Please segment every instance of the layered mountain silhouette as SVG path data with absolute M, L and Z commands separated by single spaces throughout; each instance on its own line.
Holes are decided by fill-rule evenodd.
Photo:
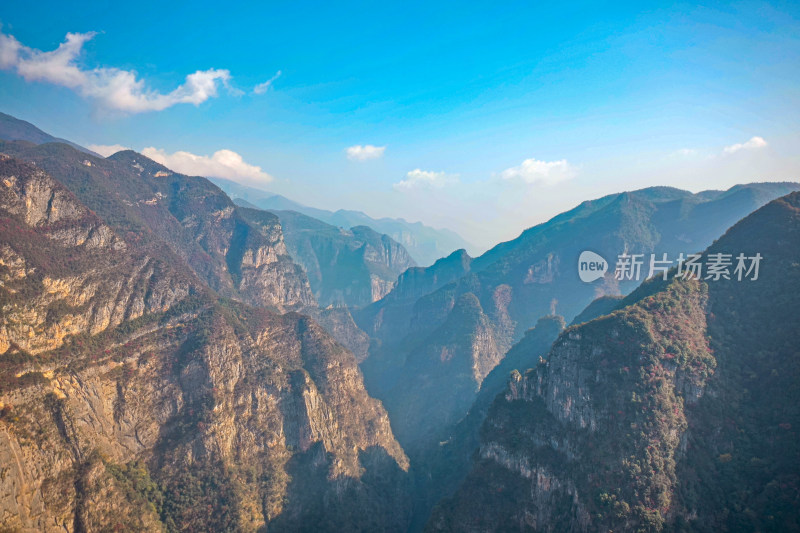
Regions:
M 694 194 L 665 186 L 590 200 L 475 258 L 440 231 L 392 219 L 375 220 L 355 212 L 316 210 L 227 182 L 182 175 L 129 150 L 104 159 L 7 115 L 0 116 L 0 143 L 0 531 L 789 531 L 800 529 L 798 367 L 800 245 L 800 183 L 756 183 Z M 620 281 L 612 274 L 618 254 L 685 254 L 762 256 L 758 279 L 657 278 Z M 586 284 L 578 276 L 578 256 L 588 250 L 609 262 L 605 276 Z
M 16 140 L 21 141 L 26 141 L 34 144 L 61 143 L 69 145 L 77 150 L 99 158 L 99 155 L 83 147 L 68 140 L 54 137 L 44 132 L 29 122 L 18 119 L 10 115 L 0 112 L 0 139 L 12 141 Z
M 539 364 L 511 375 L 507 390 L 496 398 L 481 431 L 480 450 L 466 480 L 455 495 L 438 506 L 427 528 L 431 531 L 793 531 L 799 527 L 800 450 L 796 433 L 800 418 L 796 397 L 800 369 L 795 337 L 800 329 L 800 309 L 796 295 L 800 276 L 800 193 L 793 193 L 770 203 L 737 224 L 703 253 L 706 260 L 715 254 L 763 256 L 758 278 L 683 279 L 651 280 L 618 304 L 616 310 L 565 330 Z
M 321 221 L 294 211 L 273 211 L 279 218 L 287 246 L 291 255 L 305 270 L 317 301 L 321 307 L 362 307 L 382 298 L 393 288 L 399 275 L 415 263 L 404 247 L 387 235 L 380 235 L 367 226 L 355 226 L 349 230 L 332 226 Z M 244 208 L 245 217 L 258 216 L 258 211 Z
M 461 250 L 425 269 L 411 269 L 401 276 L 395 288 L 383 299 L 353 314 L 359 326 L 374 340 L 370 355 L 362 364 L 369 389 L 388 406 L 398 438 L 410 452 L 448 439 L 450 428 L 468 412 L 485 377 L 499 363 L 513 344 L 544 315 L 559 314 L 569 322 L 598 295 L 627 294 L 649 274 L 645 264 L 640 280 L 616 281 L 613 266 L 619 254 L 667 254 L 670 258 L 701 251 L 738 220 L 770 200 L 800 188 L 798 183 L 758 183 L 696 194 L 672 188 L 658 187 L 617 194 L 587 202 L 542 224 L 524 231 L 517 239 L 500 244 L 474 260 Z M 596 251 L 612 265 L 604 277 L 591 284 L 579 281 L 577 260 L 583 250 Z
M 333 226 L 348 229 L 357 226 L 366 226 L 381 234 L 386 234 L 406 248 L 416 264 L 430 265 L 440 258 L 449 254 L 455 250 L 464 248 L 469 249 L 473 247 L 456 233 L 447 229 L 438 229 L 427 226 L 419 222 L 409 222 L 403 219 L 383 218 L 375 219 L 359 211 L 347 210 L 332 211 L 310 207 L 281 196 L 223 179 L 213 178 L 211 180 L 236 201 L 246 200 L 248 207 L 256 207 L 271 211 L 294 211 L 317 219 Z

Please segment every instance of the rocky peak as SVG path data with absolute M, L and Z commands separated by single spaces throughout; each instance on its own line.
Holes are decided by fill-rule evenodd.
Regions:
M 278 220 L 262 220 L 259 227 L 252 227 L 240 214 L 238 209 L 220 189 L 204 178 L 183 176 L 133 151 L 121 151 L 106 159 L 90 157 L 92 166 L 83 165 L 86 156 L 65 145 L 55 144 L 33 146 L 10 142 L 2 144 L 2 149 L 19 158 L 33 162 L 69 188 L 88 207 L 100 216 L 119 235 L 129 242 L 146 245 L 154 255 L 164 247 L 190 266 L 206 284 L 222 295 L 260 306 L 268 306 L 280 310 L 313 308 L 315 303 L 304 274 L 287 254 L 280 233 Z
M 274 211 L 280 219 L 291 255 L 296 258 L 306 272 L 315 296 L 321 307 L 362 307 L 382 298 L 393 288 L 399 274 L 415 264 L 403 246 L 388 236 L 379 234 L 367 226 L 355 226 L 349 230 L 333 226 L 309 216 L 293 211 Z M 243 208 L 242 212 L 248 217 L 262 216 L 263 211 Z
M 19 531 L 89 531 L 111 526 L 131 530 L 231 530 L 296 529 L 313 517 L 339 530 L 403 530 L 408 521 L 407 457 L 393 436 L 385 409 L 367 394 L 355 357 L 310 318 L 294 313 L 283 314 L 218 297 L 178 255 L 144 240 L 119 246 L 124 240 L 62 185 L 35 166 L 4 158 L 0 163 L 0 463 L 6 466 L 0 480 L 0 527 Z M 58 236 L 63 229 L 88 235 L 109 228 L 103 245 Z M 268 216 L 260 230 L 247 225 L 262 243 L 265 234 L 279 235 Z M 255 253 L 242 263 L 253 269 L 269 265 L 270 258 Z M 209 215 L 230 220 L 223 208 Z M 352 509 L 370 509 L 366 516 Z
M 791 431 L 799 417 L 789 398 L 797 385 L 796 350 L 788 348 L 799 326 L 796 299 L 790 296 L 800 282 L 798 267 L 800 192 L 777 199 L 736 224 L 704 253 L 762 254 L 765 260 L 758 280 L 648 280 L 609 313 L 568 328 L 539 362 L 524 373 L 513 373 L 505 392 L 495 399 L 481 432 L 480 452 L 469 475 L 455 496 L 439 505 L 428 526 L 431 531 L 465 530 L 477 524 L 485 531 L 514 530 L 559 531 L 709 529 L 789 529 L 798 521 L 797 508 L 791 503 L 798 493 L 786 482 L 800 478 L 797 464 L 790 464 L 798 447 Z M 787 491 L 769 502 L 762 497 L 771 485 L 783 482 Z

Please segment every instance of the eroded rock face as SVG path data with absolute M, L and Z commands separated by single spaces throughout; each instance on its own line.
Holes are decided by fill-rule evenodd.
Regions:
M 315 316 L 316 320 L 341 344 L 350 350 L 355 356 L 358 363 L 361 363 L 368 355 L 369 345 L 370 341 L 368 336 L 358 328 L 347 308 L 330 308 L 321 311 Z
M 393 436 L 385 409 L 366 393 L 356 359 L 309 318 L 292 312 L 284 315 L 217 298 L 187 264 L 151 255 L 155 247 L 128 244 L 63 187 L 37 168 L 8 158 L 0 162 L 0 365 L 0 526 L 23 531 L 92 531 L 104 529 L 254 531 L 273 526 L 285 530 L 299 529 L 310 516 L 331 530 L 366 529 L 405 530 L 410 509 L 406 476 L 409 461 Z M 278 227 L 272 226 L 272 244 L 263 248 L 242 246 L 242 268 L 262 269 L 282 253 Z M 91 236 L 83 241 L 58 236 L 71 229 Z M 259 240 L 270 233 L 262 227 Z
M 0 317 L 0 352 L 6 352 L 12 345 L 31 354 L 60 348 L 66 336 L 87 333 L 93 335 L 149 312 L 162 311 L 188 294 L 188 283 L 179 277 L 166 275 L 164 265 L 145 254 L 128 251 L 127 246 L 113 231 L 85 207 L 65 188 L 42 171 L 8 158 L 0 162 L 0 209 L 5 215 L 0 232 L 0 283 L 9 298 L 3 302 Z
M 626 530 L 661 520 L 672 507 L 677 484 L 676 467 L 687 428 L 685 405 L 697 401 L 716 365 L 705 336 L 707 299 L 704 286 L 696 282 L 676 283 L 665 291 L 619 312 L 565 331 L 543 361 L 524 375 L 514 374 L 504 395 L 496 398 L 483 429 L 478 463 L 446 511 L 440 509 L 431 523 L 432 530 L 459 530 L 482 512 L 481 523 L 488 524 L 492 517 L 499 519 L 498 525 L 486 528 L 547 531 L 614 529 Z M 458 515 L 482 484 L 510 487 L 515 496 L 492 495 L 466 516 Z
M 244 234 L 235 237 L 235 242 L 241 242 L 241 259 L 236 255 L 236 251 L 229 251 L 229 263 L 238 265 L 239 281 L 238 289 L 244 300 L 252 305 L 261 306 L 265 305 L 280 309 L 288 309 L 308 311 L 314 308 L 316 304 L 305 274 L 300 266 L 294 262 L 287 251 L 281 226 L 277 217 L 265 212 L 247 213 L 246 225 L 239 224 L 239 231 Z
M 495 399 L 481 432 L 480 448 L 470 473 L 454 497 L 441 502 L 427 526 L 430 531 L 620 531 L 793 530 L 800 521 L 797 505 L 800 446 L 792 429 L 800 420 L 794 399 L 800 371 L 795 343 L 800 321 L 800 303 L 796 296 L 800 281 L 800 192 L 775 200 L 736 224 L 704 253 L 770 257 L 756 280 L 649 280 L 617 305 L 617 310 L 572 327 L 563 332 L 547 356 L 525 373 L 513 373 L 505 392 Z
M 462 374 L 448 371 L 454 361 L 471 359 L 477 362 L 474 392 L 485 374 L 543 315 L 560 314 L 570 321 L 596 297 L 605 294 L 626 294 L 635 289 L 639 281 L 616 281 L 613 274 L 615 258 L 624 251 L 645 255 L 667 253 L 669 258 L 703 249 L 734 223 L 769 200 L 798 188 L 797 183 L 743 185 L 724 192 L 698 195 L 672 188 L 653 188 L 608 196 L 587 202 L 523 232 L 518 238 L 498 245 L 473 260 L 458 252 L 427 268 L 409 270 L 385 298 L 354 314 L 357 324 L 374 339 L 370 355 L 362 365 L 371 392 L 385 402 L 394 420 L 417 420 L 417 415 L 406 407 L 414 407 L 416 388 L 397 385 L 395 375 L 407 376 L 407 383 L 424 383 L 431 389 L 441 391 L 441 396 L 428 402 L 438 408 L 453 407 L 447 418 L 457 421 L 464 416 L 471 401 L 451 402 L 451 391 L 459 388 Z M 578 257 L 585 250 L 593 250 L 612 264 L 604 280 L 585 284 L 578 276 Z M 459 311 L 458 301 L 468 294 L 478 299 L 482 316 L 481 321 Z M 476 342 L 451 343 L 442 334 L 457 329 Z M 422 422 L 411 439 L 425 439 L 432 429 Z M 398 436 L 408 450 L 410 441 L 400 430 Z M 465 321 L 455 328 L 453 315 L 460 315 Z M 440 439 L 428 439 L 428 446 L 435 447 Z M 415 364 L 424 358 L 430 363 L 426 367 Z M 429 357 L 432 352 L 441 352 L 441 358 Z
M 316 299 L 321 307 L 362 307 L 382 298 L 392 290 L 399 275 L 416 264 L 403 246 L 387 235 L 382 235 L 365 226 L 356 226 L 349 229 L 336 227 L 294 211 L 275 210 L 275 214 L 279 217 L 291 255 L 303 268 L 307 274 Z M 241 213 L 250 220 L 265 216 L 263 211 L 243 208 Z
M 370 466 L 361 457 L 379 449 L 385 457 L 377 466 L 394 472 L 398 500 L 378 502 L 385 526 L 393 527 L 391 520 L 403 520 L 408 510 L 400 488 L 409 462 L 392 436 L 386 411 L 365 393 L 354 358 L 325 337 L 319 327 L 295 318 L 260 317 L 259 338 L 251 340 L 237 336 L 228 324 L 214 316 L 183 317 L 163 323 L 160 328 L 111 350 L 108 359 L 78 371 L 57 367 L 41 376 L 38 384 L 3 393 L 4 415 L 1 454 L 14 459 L 0 484 L 3 524 L 41 531 L 61 529 L 78 530 L 77 523 L 151 524 L 221 530 L 228 528 L 254 531 L 288 511 L 304 518 L 309 494 L 295 491 L 293 485 L 322 469 L 331 485 L 315 487 L 320 494 L 335 494 L 337 485 L 349 484 L 366 493 L 361 480 Z M 142 464 L 154 494 L 129 494 L 129 470 Z M 209 338 L 200 339 L 195 324 L 211 320 Z M 294 464 L 307 454 L 318 454 L 317 463 L 300 468 Z M 148 510 L 153 503 L 158 512 L 139 512 Z M 359 499 L 347 503 L 357 508 Z
M 84 165 L 85 155 L 65 145 L 51 144 L 36 146 L 11 142 L 0 142 L 0 151 L 34 163 L 68 188 L 82 204 L 95 212 L 118 235 L 154 256 L 165 257 L 185 263 L 210 287 L 221 295 L 258 306 L 266 306 L 282 312 L 312 309 L 316 304 L 305 274 L 292 260 L 286 249 L 278 219 L 267 214 L 250 223 L 243 218 L 239 210 L 224 193 L 204 178 L 187 176 L 175 173 L 141 155 L 131 151 L 119 152 L 108 159 L 92 158 L 91 165 Z M 26 216 L 45 217 L 48 204 L 54 211 L 46 216 L 63 217 L 57 195 L 53 203 L 43 202 L 46 191 L 31 190 L 27 196 L 41 211 L 32 211 Z M 90 238 L 80 233 L 86 229 L 79 225 L 61 230 L 59 238 L 76 242 Z

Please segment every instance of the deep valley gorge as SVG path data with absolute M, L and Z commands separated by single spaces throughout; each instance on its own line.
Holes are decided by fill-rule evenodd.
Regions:
M 698 193 L 661 185 L 585 199 L 573 207 L 473 257 L 454 233 L 397 219 L 375 219 L 358 212 L 317 210 L 231 181 L 187 175 L 131 149 L 104 156 L 44 132 L 29 123 L 4 114 L 0 121 L 0 532 L 206 531 L 457 532 L 683 532 L 800 530 L 800 348 L 800 182 L 754 182 Z M 653 274 L 654 258 L 688 254 L 707 267 L 701 275 L 688 275 L 682 262 Z M 604 269 L 593 282 L 581 281 L 579 256 L 588 249 Z M 618 258 L 644 258 L 641 277 L 618 276 Z M 724 276 L 710 274 L 725 259 Z

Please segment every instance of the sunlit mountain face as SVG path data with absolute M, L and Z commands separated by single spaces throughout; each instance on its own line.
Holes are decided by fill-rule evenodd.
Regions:
M 0 531 L 325 532 L 800 532 L 799 360 L 800 200 L 797 99 L 800 9 L 792 3 L 758 2 L 729 5 L 572 3 L 564 5 L 293 4 L 179 9 L 163 4 L 85 8 L 63 3 L 0 6 Z

